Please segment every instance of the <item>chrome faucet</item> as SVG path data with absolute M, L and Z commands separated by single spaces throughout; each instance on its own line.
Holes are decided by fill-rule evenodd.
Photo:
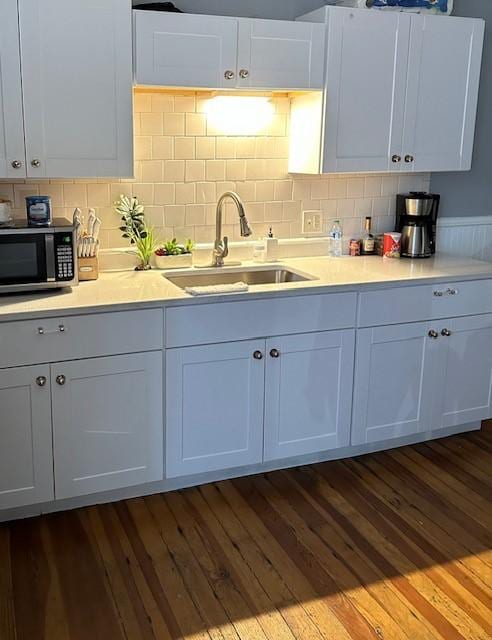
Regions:
M 224 259 L 228 254 L 228 237 L 222 237 L 223 206 L 226 199 L 229 198 L 235 203 L 238 210 L 241 236 L 246 237 L 250 236 L 252 232 L 245 214 L 244 205 L 240 197 L 235 192 L 227 191 L 218 200 L 216 212 L 216 236 L 212 258 L 212 267 L 222 267 L 224 264 Z

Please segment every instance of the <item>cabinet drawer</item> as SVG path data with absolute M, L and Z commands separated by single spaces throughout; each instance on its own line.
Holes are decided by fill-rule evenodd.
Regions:
M 46 319 L 4 323 L 0 325 L 0 368 L 22 365 L 145 351 L 162 348 L 162 309 L 154 309 L 78 316 L 60 317 Z
M 169 308 L 166 313 L 166 348 L 242 340 L 252 338 L 314 332 L 335 329 L 349 328 L 355 326 L 357 293 L 342 293 L 340 294 L 313 295 L 261 300 L 221 303 Z
M 359 327 L 366 327 L 436 319 L 458 316 L 475 315 L 492 312 L 492 279 L 486 280 L 471 281 L 419 286 L 406 286 L 378 291 L 364 292 L 360 294 L 359 319 Z

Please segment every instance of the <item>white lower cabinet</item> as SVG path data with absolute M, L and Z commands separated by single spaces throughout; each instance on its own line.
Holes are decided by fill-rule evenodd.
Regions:
M 358 330 L 351 444 L 357 445 L 410 435 L 429 428 L 433 413 L 432 405 L 436 387 L 441 385 L 441 378 L 436 375 L 440 358 L 441 344 L 438 339 L 429 338 L 428 332 L 432 330 L 429 323 L 413 323 Z
M 266 340 L 253 340 L 167 350 L 166 363 L 167 416 L 166 423 L 166 477 L 174 477 L 236 467 L 349 445 L 354 343 L 354 330 L 285 336 Z
M 258 463 L 262 462 L 263 442 L 264 359 L 265 340 L 250 340 L 246 341 L 174 349 L 168 350 L 166 357 L 166 477 L 176 477 Z
M 435 423 L 437 428 L 444 428 L 492 418 L 492 314 L 461 318 L 439 322 L 440 339 L 445 347 L 445 359 L 443 381 L 443 397 Z
M 162 352 L 151 352 L 65 362 L 51 365 L 55 483 L 57 499 L 78 496 L 163 479 L 162 368 Z
M 462 425 L 492 417 L 492 314 L 358 330 L 351 444 L 356 445 L 374 442 Z
M 51 421 L 50 374 L 49 365 L 39 365 L 13 368 L 0 371 L 0 509 L 9 508 L 52 500 L 54 496 L 52 447 L 51 440 Z
M 266 346 L 267 362 L 266 370 L 264 460 L 272 460 L 348 446 L 350 441 L 350 430 L 355 331 L 345 330 L 282 337 L 269 339 Z

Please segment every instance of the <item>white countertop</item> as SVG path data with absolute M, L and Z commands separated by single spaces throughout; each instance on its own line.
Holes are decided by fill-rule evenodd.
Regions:
M 26 295 L 0 296 L 0 321 L 34 318 L 53 315 L 115 310 L 187 303 L 197 303 L 263 296 L 281 296 L 328 292 L 334 290 L 359 290 L 363 288 L 379 288 L 402 284 L 412 284 L 492 278 L 492 262 L 484 262 L 442 254 L 426 260 L 388 260 L 377 257 L 339 258 L 320 257 L 285 259 L 277 263 L 317 278 L 309 281 L 253 286 L 246 293 L 193 297 L 187 294 L 167 280 L 161 271 L 154 270 L 147 272 L 123 271 L 102 273 L 97 281 L 83 283 L 72 289 L 42 292 Z M 242 266 L 253 267 L 266 266 L 245 262 Z

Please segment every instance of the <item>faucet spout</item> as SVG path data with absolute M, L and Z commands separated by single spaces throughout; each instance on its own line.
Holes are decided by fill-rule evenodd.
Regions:
M 222 237 L 223 213 L 224 200 L 231 199 L 237 207 L 240 226 L 240 232 L 242 237 L 247 237 L 251 235 L 252 231 L 247 220 L 243 202 L 236 192 L 228 191 L 221 195 L 217 203 L 216 216 L 216 235 L 212 259 L 212 267 L 222 267 L 224 264 L 224 259 L 228 254 L 228 237 Z

